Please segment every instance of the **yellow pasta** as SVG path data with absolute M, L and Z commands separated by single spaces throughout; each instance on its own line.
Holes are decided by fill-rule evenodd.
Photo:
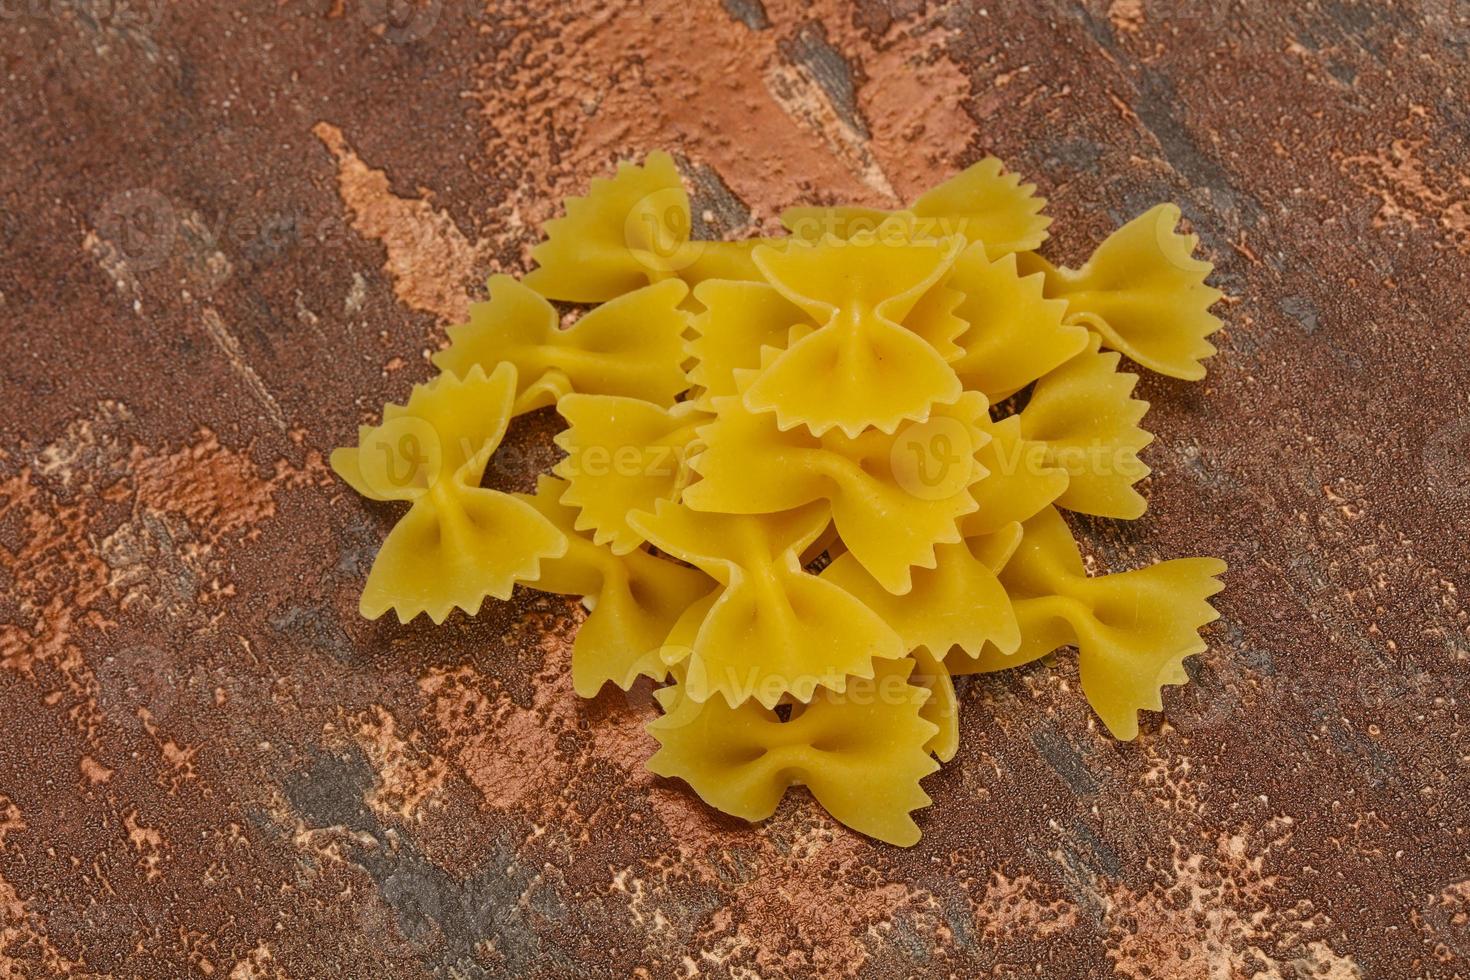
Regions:
M 971 668 L 983 670 L 1027 663 L 1068 644 L 1077 647 L 1083 692 L 1113 736 L 1127 740 L 1137 736 L 1137 710 L 1162 710 L 1161 685 L 1187 683 L 1182 659 L 1206 649 L 1198 630 L 1219 616 L 1206 601 L 1223 587 L 1217 578 L 1226 570 L 1225 563 L 1213 558 L 1172 559 L 1140 570 L 1088 577 L 1070 529 L 1057 510 L 1049 507 L 1026 524 L 1020 547 L 1002 571 L 1002 581 L 1014 605 L 1021 632 L 1021 645 L 1011 657 L 991 651 Z M 952 658 L 948 661 L 953 671 L 965 671 L 964 662 Z
M 583 697 L 594 697 L 606 682 L 627 690 L 640 675 L 662 681 L 669 671 L 661 658 L 663 645 L 678 618 L 692 604 L 711 592 L 717 584 L 703 573 L 636 549 L 619 556 L 587 539 L 575 529 L 576 510 L 561 503 L 568 485 L 551 477 L 542 476 L 533 495 L 518 495 L 565 535 L 570 545 L 564 555 L 543 560 L 537 573 L 520 581 L 543 591 L 582 596 L 591 611 L 577 632 L 572 653 L 573 688 Z
M 733 707 L 752 697 L 769 709 L 787 695 L 808 702 L 819 686 L 841 691 L 850 677 L 872 677 L 874 659 L 894 659 L 905 654 L 899 636 L 875 613 L 834 584 L 802 570 L 797 555 L 827 527 L 827 508 L 819 503 L 767 517 L 701 513 L 661 500 L 652 513 L 633 514 L 628 522 L 657 548 L 702 569 L 723 587 L 702 617 L 682 657 L 687 659 L 686 691 L 693 700 L 702 702 L 718 693 Z
M 880 615 L 901 637 L 907 651 L 923 647 L 943 657 L 953 646 L 977 657 L 988 642 L 1005 653 L 1014 652 L 1020 643 L 1019 629 L 1008 597 L 987 557 L 1005 559 L 1019 542 L 1022 526 L 1013 523 L 993 537 L 1005 539 L 994 543 L 987 538 L 938 546 L 935 568 L 915 571 L 910 592 L 895 596 L 870 575 L 851 551 L 837 558 L 822 573 L 822 577 L 838 585 Z
M 1205 282 L 1214 265 L 1192 256 L 1198 237 L 1175 232 L 1181 213 L 1175 205 L 1166 204 L 1155 207 L 1110 235 L 1080 269 L 1056 268 L 1036 254 L 1022 257 L 1028 270 L 1045 274 L 1047 295 L 1067 301 L 1068 319 L 1098 333 L 1109 348 L 1122 352 L 1141 365 L 1162 374 L 1187 380 L 1200 380 L 1207 373 L 1200 362 L 1217 351 L 1207 338 L 1222 325 L 1208 310 L 1223 294 Z
M 838 534 L 856 559 L 891 593 L 907 592 L 912 566 L 933 567 L 935 546 L 960 540 L 956 520 L 977 507 L 967 488 L 985 475 L 974 454 L 987 440 L 985 398 L 970 391 L 952 405 L 936 405 L 929 421 L 891 436 L 872 429 L 852 439 L 835 430 L 820 438 L 802 426 L 782 431 L 771 414 L 749 412 L 737 397 L 715 399 L 716 420 L 699 431 L 704 448 L 690 463 L 701 478 L 684 491 L 686 505 L 701 511 L 728 513 L 775 513 L 823 499 L 829 503 Z
M 666 713 L 647 727 L 660 746 L 647 765 L 655 774 L 682 779 L 714 807 L 753 822 L 771 816 L 791 784 L 805 785 L 821 805 L 839 821 L 879 840 L 906 846 L 917 842 L 921 833 L 909 813 L 932 802 L 919 783 L 939 767 L 927 748 L 938 728 L 920 714 L 930 692 L 907 682 L 913 660 L 880 662 L 872 679 L 855 679 L 844 693 L 823 692 L 808 704 L 795 706 L 789 721 L 782 721 L 775 712 L 751 700 L 733 707 L 717 699 L 701 703 L 679 685 L 658 692 Z
M 589 312 L 566 330 L 560 329 L 557 311 L 542 297 L 508 276 L 494 276 L 489 281 L 490 301 L 472 305 L 469 323 L 450 328 L 451 347 L 435 354 L 432 361 L 444 372 L 462 376 L 474 365 L 489 371 L 506 362 L 516 365 L 519 378 L 515 414 L 556 403 L 561 396 L 572 391 L 643 398 L 666 406 L 689 387 L 682 367 L 684 335 L 689 315 L 678 308 L 688 289 L 680 282 L 671 281 L 630 292 Z
M 462 379 L 447 375 L 414 389 L 406 405 L 387 405 L 381 426 L 360 428 L 358 447 L 335 450 L 330 458 L 333 470 L 360 493 L 375 500 L 410 500 L 413 504 L 388 535 L 374 562 L 360 601 L 361 615 L 373 620 L 391 608 L 404 623 L 423 611 L 437 624 L 455 607 L 473 615 L 487 596 L 508 599 L 516 579 L 534 578 L 540 561 L 566 553 L 567 537 L 527 503 L 510 495 L 479 487 L 487 463 L 505 433 L 516 391 L 516 370 L 504 363 L 487 376 L 477 365 Z
M 782 429 L 803 426 L 820 436 L 835 426 L 851 437 L 873 427 L 890 434 L 904 420 L 923 420 L 935 403 L 952 402 L 962 393 L 961 383 L 940 352 L 922 336 L 900 325 L 920 299 L 946 275 L 963 243 L 959 237 L 921 242 L 889 239 L 880 235 L 859 233 L 844 241 L 830 237 L 818 243 L 793 242 L 784 247 L 760 246 L 753 252 L 756 265 L 776 289 L 820 325 L 766 363 L 743 393 L 745 405 L 754 412 L 774 412 Z
M 562 502 L 580 509 L 576 521 L 577 530 L 593 530 L 596 544 L 608 544 L 614 553 L 625 554 L 644 543 L 642 536 L 628 525 L 629 514 L 652 509 L 658 500 L 676 500 L 691 478 L 687 460 L 697 427 L 712 417 L 686 401 L 666 408 L 645 401 L 617 396 L 572 394 L 562 398 L 557 407 L 570 426 L 556 437 L 556 443 L 569 454 L 553 470 L 569 482 Z
M 918 647 L 910 654 L 915 666 L 909 679 L 911 683 L 930 692 L 920 709 L 920 717 L 934 725 L 937 731 L 923 747 L 941 763 L 951 761 L 959 749 L 959 719 L 957 699 L 953 681 L 942 657 L 937 657 L 925 647 Z
M 1019 414 L 1022 438 L 1045 445 L 1047 463 L 1067 472 L 1069 481 L 1057 500 L 1059 506 L 1082 513 L 1126 519 L 1141 517 L 1147 502 L 1132 486 L 1150 472 L 1137 455 L 1154 437 L 1137 425 L 1149 408 L 1148 403 L 1130 397 L 1138 376 L 1117 371 L 1119 354 L 1098 352 L 1098 338 L 1093 336 L 1086 350 L 1038 381 L 1027 407 Z
M 1025 439 L 1021 434 L 1021 417 L 1013 415 L 989 426 L 988 437 L 979 450 L 975 459 L 987 476 L 971 485 L 969 491 L 976 504 L 976 510 L 960 519 L 960 527 L 964 538 L 974 538 L 992 534 L 1012 523 L 1025 521 L 1056 500 L 1065 492 L 1070 482 L 1069 473 L 1053 461 L 1047 444 Z
M 793 331 L 809 331 L 816 326 L 806 312 L 784 297 L 778 289 L 764 282 L 713 280 L 696 286 L 694 295 L 704 308 L 693 320 L 693 336 L 686 345 L 686 352 L 694 361 L 688 375 L 691 383 L 699 388 L 697 403 L 712 412 L 714 398 L 737 394 L 736 371 L 757 369 L 762 363 L 762 350 L 785 350 Z
M 1002 400 L 1070 359 L 1086 347 L 1088 333 L 1083 327 L 1063 324 L 1068 308 L 1066 302 L 1044 298 L 1042 275 L 1020 276 L 1014 254 L 994 261 L 987 259 L 983 245 L 971 245 L 960 255 L 949 283 L 963 297 L 955 313 L 969 327 L 959 341 L 964 354 L 951 365 L 967 389 L 980 391 L 993 401 Z
M 526 285 L 550 299 L 590 303 L 608 301 L 646 285 L 677 277 L 691 284 L 708 279 L 758 279 L 749 255 L 756 242 L 708 242 L 691 240 L 692 224 L 689 201 L 673 159 L 665 152 L 650 153 L 642 167 L 623 163 L 614 178 L 593 181 L 588 196 L 566 200 L 564 216 L 546 223 L 547 239 L 531 252 L 538 266 L 525 277 Z
M 862 231 L 871 231 L 896 219 L 916 237 L 964 236 L 970 242 L 984 242 L 986 252 L 993 260 L 1007 254 L 1034 250 L 1044 242 L 1050 219 L 1040 213 L 1047 202 L 1035 194 L 1035 185 L 1021 183 L 1018 175 L 1006 173 L 1000 160 L 989 156 L 920 196 L 908 209 L 896 212 L 857 207 L 816 208 L 802 207 L 790 208 L 782 213 L 782 224 L 798 237 L 815 241 L 828 234 L 845 238 Z
M 499 275 L 433 361 L 441 373 L 332 456 L 333 469 L 366 496 L 412 504 L 384 542 L 362 592 L 363 615 L 428 613 L 436 622 L 521 586 L 579 597 L 587 611 L 572 645 L 571 683 L 581 697 L 651 679 L 662 712 L 647 725 L 659 746 L 647 765 L 654 773 L 683 780 L 710 805 L 752 821 L 771 816 L 790 785 L 802 785 L 840 823 L 883 842 L 910 846 L 920 835 L 912 812 L 930 803 L 920 780 L 959 755 L 961 727 L 953 677 L 1023 665 L 1064 647 L 1076 647 L 1084 695 L 1114 737 L 1135 738 L 1138 710 L 1161 707 L 1161 685 L 1185 681 L 1182 658 L 1202 651 L 1223 561 L 1181 558 L 1134 571 L 1089 576 L 1062 510 L 1124 520 L 1143 516 L 1147 409 L 1120 358 L 1181 378 L 1202 377 L 1218 298 L 1173 206 L 1160 206 L 1110 235 L 1080 269 L 1056 268 L 1036 253 L 1050 225 L 1035 189 L 988 157 L 894 212 L 862 207 L 791 208 L 781 216 L 790 238 L 701 243 L 693 238 L 689 198 L 672 157 L 655 152 L 569 201 L 532 254 L 537 266 L 521 281 Z M 554 439 L 564 454 L 530 494 L 505 494 L 479 485 L 512 415 L 554 405 L 567 426 Z M 568 328 L 549 300 L 585 304 Z

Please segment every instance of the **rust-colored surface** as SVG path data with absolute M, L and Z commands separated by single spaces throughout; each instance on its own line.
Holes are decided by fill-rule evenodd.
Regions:
M 1470 12 L 1460 1 L 1264 3 L 666 0 L 613 4 L 432 0 L 385 28 L 382 0 L 0 3 L 0 387 L 0 977 L 267 978 L 671 976 L 1470 977 L 1470 647 L 1463 593 L 1470 568 L 1470 145 Z M 1057 219 L 1053 254 L 1074 262 L 1113 226 L 1163 198 L 1180 201 L 1232 298 L 1208 382 L 1194 387 L 1148 376 L 1152 510 L 1141 523 L 1088 525 L 1098 562 L 1118 567 L 1181 554 L 1220 554 L 1232 565 L 1209 650 L 1132 745 L 1109 741 L 1086 709 L 1068 660 L 965 683 L 961 754 L 929 780 L 923 842 L 908 851 L 873 844 L 835 826 L 799 792 L 758 830 L 710 814 L 683 787 L 645 775 L 647 694 L 577 703 L 565 671 L 573 605 L 529 594 L 437 629 L 360 621 L 355 598 L 394 509 L 364 503 L 329 476 L 323 454 L 431 371 L 426 358 L 492 270 L 520 271 L 538 224 L 617 159 L 657 147 L 675 150 L 716 230 L 770 227 L 781 205 L 815 199 L 892 204 L 991 151 L 1039 183 Z M 549 459 L 550 418 L 526 419 L 497 469 L 512 484 Z

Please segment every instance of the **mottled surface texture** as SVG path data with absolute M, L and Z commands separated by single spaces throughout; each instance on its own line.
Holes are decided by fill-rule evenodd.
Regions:
M 1461 0 L 1273 2 L 808 0 L 429 1 L 384 23 L 385 1 L 12 0 L 0 16 L 0 976 L 303 978 L 649 976 L 1470 977 L 1470 647 L 1463 591 L 1470 583 L 1470 178 L 1470 10 Z M 427 359 L 493 270 L 522 271 L 538 225 L 615 161 L 659 146 L 675 151 L 715 231 L 770 229 L 781 206 L 812 199 L 894 205 L 989 151 L 1007 159 L 1052 199 L 1054 258 L 1075 261 L 1122 220 L 1163 199 L 1181 203 L 1230 298 L 1208 381 L 1194 386 L 1149 376 L 1151 509 L 1143 522 L 1084 524 L 1100 568 L 1206 553 L 1231 562 L 1209 648 L 1132 745 L 1110 741 L 1085 706 L 1070 659 L 962 684 L 963 747 L 929 780 L 923 842 L 908 851 L 872 844 L 837 827 L 799 791 L 759 830 L 711 814 L 681 786 L 646 775 L 648 692 L 578 703 L 566 672 L 574 604 L 530 593 L 440 628 L 359 620 L 356 595 L 396 507 L 364 503 L 329 475 L 323 455 L 431 372 Z M 523 420 L 494 466 L 502 485 L 522 485 L 551 455 L 546 413 Z

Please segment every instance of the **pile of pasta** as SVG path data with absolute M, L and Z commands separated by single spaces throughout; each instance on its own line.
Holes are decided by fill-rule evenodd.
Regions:
M 433 361 L 441 373 L 332 456 L 333 469 L 366 497 L 411 503 L 378 552 L 360 601 L 363 616 L 476 613 L 487 596 L 506 600 L 516 585 L 578 597 L 587 611 L 572 647 L 572 684 L 582 697 L 651 678 L 663 714 L 647 726 L 659 746 L 648 768 L 684 781 L 712 806 L 754 822 L 772 815 L 789 786 L 802 783 L 837 821 L 879 840 L 910 846 L 921 834 L 911 812 L 931 803 L 920 782 L 959 750 L 954 677 L 1024 665 L 1061 648 L 1076 648 L 1083 694 L 1114 737 L 1133 739 L 1140 709 L 1161 710 L 1161 686 L 1186 682 L 1182 659 L 1199 652 L 1224 563 L 1196 557 L 1090 576 L 1063 512 L 1129 520 L 1142 516 L 1146 409 L 1119 357 L 1177 379 L 1201 379 L 1218 298 L 1173 205 L 1158 206 L 1113 232 L 1080 268 L 1056 267 L 1039 254 L 1049 222 L 1034 188 L 987 158 L 898 210 L 802 206 L 781 215 L 787 235 L 738 241 L 697 241 L 688 197 L 673 159 L 656 152 L 565 203 L 523 280 L 500 275 Z M 553 405 L 567 425 L 555 439 L 566 455 L 525 495 L 482 487 L 483 475 L 513 416 Z M 564 317 L 551 301 L 582 305 Z

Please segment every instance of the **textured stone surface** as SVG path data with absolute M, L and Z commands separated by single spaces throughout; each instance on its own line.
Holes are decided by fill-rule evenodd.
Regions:
M 0 975 L 266 978 L 651 976 L 1442 977 L 1470 975 L 1466 577 L 1470 562 L 1470 284 L 1469 12 L 1461 1 L 1265 3 L 702 0 L 491 2 L 432 0 L 384 25 L 384 0 L 14 2 L 0 5 L 0 860 Z M 989 151 L 1039 183 L 1056 218 L 1053 254 L 1074 262 L 1117 223 L 1165 198 L 1181 202 L 1231 299 L 1208 381 L 1195 387 L 1148 376 L 1152 510 L 1141 523 L 1086 525 L 1100 568 L 1212 553 L 1232 564 L 1210 648 L 1134 744 L 1111 743 L 1086 709 L 1068 659 L 962 685 L 963 748 L 925 787 L 934 798 L 915 849 L 880 847 L 835 826 L 798 792 L 759 830 L 710 814 L 681 786 L 645 775 L 647 692 L 577 703 L 566 672 L 572 605 L 529 594 L 437 629 L 358 620 L 356 594 L 395 509 L 361 502 L 324 470 L 324 454 L 430 370 L 427 358 L 493 270 L 521 271 L 538 224 L 617 159 L 658 146 L 676 151 L 717 230 L 769 229 L 780 206 L 815 199 L 894 204 Z M 549 457 L 550 418 L 533 417 L 496 461 L 501 482 L 521 485 Z

